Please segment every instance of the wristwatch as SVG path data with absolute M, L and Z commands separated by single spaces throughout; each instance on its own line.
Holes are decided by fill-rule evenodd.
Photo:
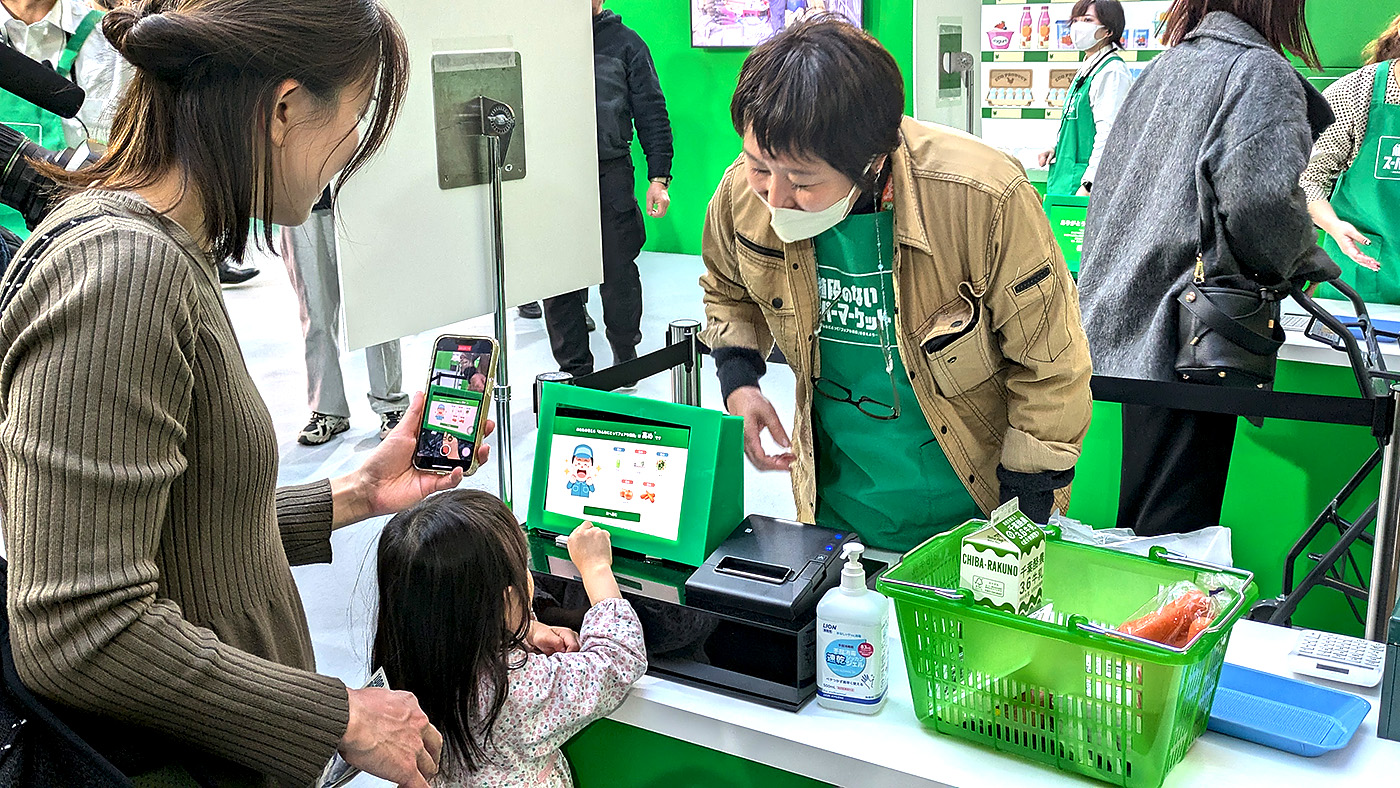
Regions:
M 661 184 L 668 189 L 673 179 L 670 175 L 666 176 L 660 176 L 649 178 L 650 182 Z

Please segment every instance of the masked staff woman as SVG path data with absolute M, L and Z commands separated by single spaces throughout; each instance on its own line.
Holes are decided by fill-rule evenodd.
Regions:
M 1311 218 L 1327 235 L 1323 246 L 1343 271 L 1343 279 L 1368 301 L 1400 305 L 1400 219 L 1395 212 L 1400 200 L 1400 19 L 1396 17 L 1385 32 L 1365 49 L 1366 66 L 1332 84 L 1324 92 L 1338 120 L 1320 136 L 1301 179 Z M 1318 295 L 1336 298 L 1342 297 L 1334 288 L 1324 284 Z
M 442 742 L 410 694 L 378 689 L 348 689 L 339 679 L 315 674 L 307 621 L 288 565 L 329 561 L 331 529 L 402 508 L 461 480 L 412 470 L 414 410 L 359 470 L 341 478 L 277 490 L 278 452 L 272 421 L 242 359 L 218 285 L 217 260 L 244 258 L 253 219 L 260 220 L 268 246 L 272 225 L 299 225 L 335 174 L 352 175 L 385 142 L 406 90 L 409 55 L 399 27 L 376 0 L 187 0 L 119 7 L 104 18 L 102 32 L 137 72 L 116 113 L 104 160 L 77 174 L 45 169 L 73 192 L 41 225 L 10 266 L 0 290 L 0 457 L 3 461 L 4 532 L 10 566 L 7 604 L 15 663 L 26 686 L 57 704 L 63 716 L 140 785 L 309 785 L 337 749 L 350 763 L 401 785 L 427 788 Z
M 1062 196 L 1089 196 L 1109 133 L 1132 84 L 1132 75 L 1118 53 L 1126 22 L 1123 9 L 1118 0 L 1079 0 L 1071 10 L 1071 34 L 1074 47 L 1083 51 L 1084 62 L 1075 77 L 1066 101 L 1056 147 L 1040 155 L 1039 166 L 1049 166 L 1046 194 Z
M 829 16 L 790 27 L 750 53 L 730 107 L 744 152 L 725 174 L 709 208 L 703 241 L 706 341 L 713 349 L 727 409 L 744 418 L 747 455 L 759 469 L 790 470 L 799 519 L 858 532 L 869 544 L 901 551 L 1017 496 L 1029 516 L 1044 523 L 1057 499 L 1062 507 L 1090 418 L 1089 362 L 1072 283 L 1033 188 L 1018 163 L 968 135 L 903 117 L 903 80 L 894 59 L 868 33 Z M 757 385 L 775 341 L 796 376 L 796 410 L 790 451 L 769 457 L 759 441 L 764 429 L 783 447 L 790 443 L 776 410 Z

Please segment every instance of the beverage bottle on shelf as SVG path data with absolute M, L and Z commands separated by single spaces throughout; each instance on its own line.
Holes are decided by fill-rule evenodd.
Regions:
M 1048 49 L 1050 40 L 1051 26 L 1050 10 L 1048 5 L 1042 5 L 1038 22 L 1039 44 L 1040 49 Z
M 1033 22 L 1031 6 L 1025 6 L 1022 13 L 1020 28 L 1023 49 L 1030 49 L 1033 35 L 1032 26 Z

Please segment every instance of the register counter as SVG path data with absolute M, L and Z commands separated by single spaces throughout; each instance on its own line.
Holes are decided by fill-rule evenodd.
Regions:
M 615 721 L 833 785 L 878 788 L 1003 788 L 1007 786 L 1079 786 L 1106 785 L 924 729 L 915 717 L 903 657 L 892 617 L 889 699 L 881 712 L 871 718 L 827 710 L 811 702 L 797 713 L 780 711 L 649 676 L 642 679 L 623 706 L 610 717 Z M 1167 788 L 1280 788 L 1311 785 L 1372 786 L 1393 785 L 1400 771 L 1400 743 L 1376 738 L 1379 690 L 1317 682 L 1365 696 L 1373 709 L 1348 747 L 1318 758 L 1304 758 L 1207 731 L 1167 778 Z M 1232 663 L 1289 676 L 1285 658 L 1294 640 L 1290 630 L 1242 620 L 1233 633 L 1226 659 Z M 619 784 L 580 769 L 580 786 Z
M 1306 337 L 1301 331 L 1288 331 L 1284 346 L 1280 350 L 1279 360 L 1334 366 L 1349 366 L 1347 355 Z M 1381 304 L 1368 304 L 1367 309 L 1371 319 L 1400 321 L 1400 306 Z M 1389 369 L 1400 369 L 1400 344 L 1382 341 L 1379 346 Z M 1317 303 L 1335 315 L 1354 316 L 1354 310 L 1349 302 L 1336 300 L 1318 299 Z M 1290 298 L 1281 303 L 1284 314 L 1306 314 L 1302 307 Z

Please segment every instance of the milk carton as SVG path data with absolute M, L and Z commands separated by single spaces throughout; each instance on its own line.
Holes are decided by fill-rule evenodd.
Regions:
M 994 511 L 987 526 L 964 538 L 961 545 L 960 586 L 971 591 L 974 602 L 1020 615 L 1028 615 L 1041 607 L 1045 542 L 1043 531 L 1018 509 L 1019 499 L 1014 499 Z

